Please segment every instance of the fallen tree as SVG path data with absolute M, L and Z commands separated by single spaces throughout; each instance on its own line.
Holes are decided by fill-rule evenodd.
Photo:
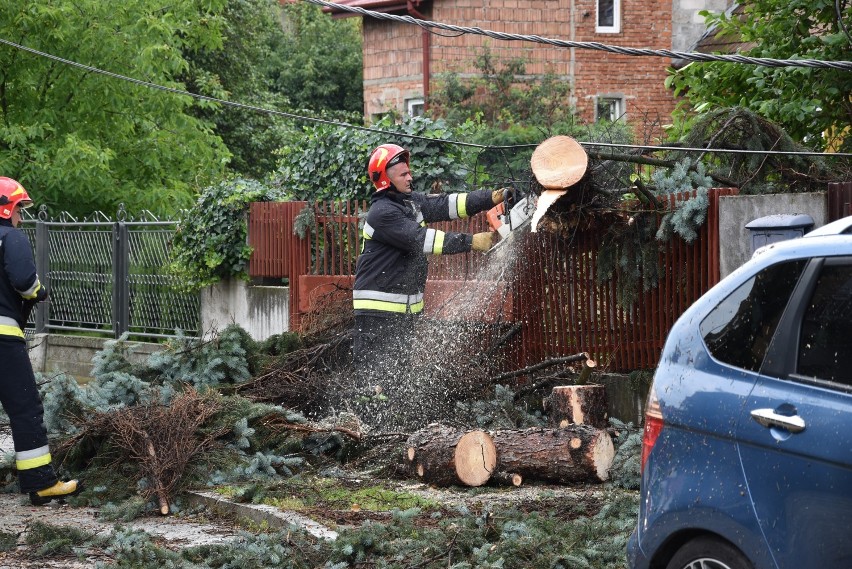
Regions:
M 498 469 L 503 472 L 517 473 L 527 480 L 536 480 L 566 484 L 582 482 L 602 482 L 608 480 L 615 453 L 613 442 L 606 431 L 587 425 L 571 425 L 557 429 L 537 428 L 518 430 L 499 430 L 491 433 L 494 443 L 498 450 Z
M 417 477 L 428 483 L 443 486 L 458 484 L 470 486 L 479 486 L 485 484 L 494 472 L 497 461 L 497 454 L 493 439 L 482 430 L 461 431 L 439 424 L 433 424 L 412 434 L 407 441 L 407 457 L 413 472 Z
M 609 434 L 604 430 L 587 425 L 571 425 L 555 429 L 539 428 L 498 430 L 490 433 L 478 430 L 463 431 L 439 424 L 433 424 L 409 436 L 407 443 L 407 456 L 413 475 L 425 482 L 439 486 L 457 485 L 480 486 L 495 476 L 499 482 L 519 486 L 523 480 L 535 480 L 565 484 L 606 481 L 616 452 Z

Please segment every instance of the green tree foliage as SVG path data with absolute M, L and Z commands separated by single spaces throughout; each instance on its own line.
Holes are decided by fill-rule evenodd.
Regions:
M 86 469 L 86 478 L 93 483 L 81 499 L 94 503 L 127 498 L 134 494 L 132 485 L 127 484 L 127 477 L 139 476 L 135 468 L 116 468 L 112 443 L 91 432 L 91 424 L 86 426 L 82 423 L 96 414 L 147 406 L 173 405 L 177 397 L 194 387 L 218 408 L 209 423 L 199 427 L 198 436 L 214 436 L 221 444 L 213 457 L 192 465 L 185 475 L 185 482 L 224 483 L 281 475 L 291 476 L 304 459 L 297 456 L 278 456 L 301 447 L 301 435 L 294 438 L 286 430 L 278 432 L 263 425 L 262 418 L 273 416 L 290 423 L 305 423 L 305 418 L 297 412 L 271 405 L 253 402 L 236 395 L 220 396 L 216 391 L 250 380 L 251 361 L 263 359 L 261 351 L 273 345 L 255 343 L 244 329 L 234 323 L 208 339 L 179 337 L 141 363 L 131 363 L 132 346 L 125 337 L 107 342 L 104 349 L 95 356 L 91 380 L 85 388 L 79 386 L 73 377 L 63 374 L 38 383 L 45 410 L 45 423 L 51 436 L 82 438 L 70 448 L 65 467 L 74 470 Z M 119 517 L 132 516 L 146 508 L 145 504 L 126 503 L 111 514 Z M 279 339 L 275 342 L 280 350 L 296 344 Z M 0 481 L 7 466 L 0 464 Z M 137 484 L 146 485 L 149 481 L 140 479 Z
M 829 144 L 823 134 L 845 136 L 844 149 L 852 149 L 852 138 L 848 134 L 848 125 L 852 123 L 852 75 L 847 71 L 810 68 L 781 67 L 777 68 L 726 63 L 693 63 L 671 74 L 667 81 L 677 94 L 685 95 L 691 107 L 700 109 L 705 106 L 745 107 L 780 125 L 794 138 L 816 148 Z M 843 1 L 837 8 L 835 0 L 744 0 L 741 11 L 730 14 L 703 13 L 709 26 L 714 26 L 717 33 L 731 40 L 740 39 L 746 49 L 740 53 L 753 57 L 784 59 L 802 58 L 835 61 L 852 61 L 852 39 L 846 31 L 852 26 L 852 4 Z M 681 108 L 681 113 L 689 112 L 689 108 Z
M 229 153 L 208 123 L 192 115 L 191 108 L 198 104 L 192 98 L 159 91 L 81 69 L 6 46 L 0 46 L 0 173 L 21 180 L 39 204 L 81 215 L 96 210 L 111 212 L 123 201 L 131 212 L 148 209 L 164 215 L 190 203 L 196 188 L 222 175 Z M 0 15 L 0 35 L 23 45 L 87 65 L 179 89 L 185 86 L 174 79 L 189 70 L 182 53 L 196 49 L 216 49 L 222 46 L 225 0 L 127 0 L 118 4 L 96 0 L 54 0 L 46 2 L 6 0 Z
M 278 73 L 273 63 L 282 59 L 278 52 L 288 44 L 279 19 L 280 8 L 277 0 L 228 0 L 222 14 L 222 46 L 188 46 L 185 55 L 190 65 L 184 76 L 189 91 L 216 98 L 269 109 L 281 110 L 290 108 L 286 93 L 273 88 L 273 74 Z M 278 146 L 282 119 L 274 115 L 227 105 L 205 105 L 193 107 L 193 114 L 202 119 L 215 123 L 215 131 L 222 139 L 232 154 L 229 169 L 243 176 L 261 179 L 274 169 L 275 161 L 273 151 Z
M 325 124 L 312 125 L 293 131 L 279 152 L 280 159 L 278 168 L 271 183 L 290 199 L 305 200 L 368 198 L 374 188 L 367 178 L 366 167 L 370 152 L 382 143 L 396 143 L 410 150 L 415 190 L 428 192 L 440 187 L 446 191 L 461 191 L 465 189 L 468 171 L 465 165 L 471 162 L 472 150 L 458 145 L 444 143 L 435 139 L 469 140 L 473 127 L 469 123 L 451 129 L 445 121 L 419 117 L 409 118 L 398 124 L 389 115 L 372 126 L 378 131 L 347 129 Z
M 832 159 L 833 153 L 827 153 L 821 156 L 750 153 L 721 153 L 702 153 L 700 159 L 708 175 L 715 178 L 716 188 L 720 185 L 738 187 L 743 194 L 787 193 L 824 191 L 827 183 L 847 181 L 852 173 L 852 163 L 842 156 Z M 796 142 L 784 129 L 750 110 L 739 107 L 709 108 L 692 117 L 689 131 L 680 141 L 688 147 L 739 149 L 754 151 L 804 152 L 810 150 L 805 146 Z M 669 157 L 682 161 L 682 156 L 672 153 Z M 674 167 L 671 177 L 675 178 L 679 175 Z M 693 170 L 697 168 L 697 163 L 688 167 Z
M 237 178 L 223 181 L 204 189 L 195 204 L 183 217 L 178 226 L 170 253 L 172 260 L 169 269 L 180 278 L 182 287 L 188 290 L 197 290 L 216 282 L 225 277 L 248 278 L 247 271 L 252 248 L 247 243 L 247 216 L 250 203 L 256 201 L 273 201 L 283 197 L 278 191 L 254 180 Z
M 317 111 L 330 110 L 363 113 L 362 56 L 362 43 L 360 18 L 350 18 L 334 20 L 317 6 L 304 2 L 294 2 L 283 7 L 284 36 L 277 36 L 278 44 L 274 46 L 273 56 L 268 63 L 268 72 L 272 80 L 274 90 L 287 96 L 290 100 L 292 107 Z
M 317 6 L 302 2 L 288 4 L 282 7 L 277 0 L 229 0 L 223 12 L 222 47 L 194 47 L 185 54 L 191 65 L 185 76 L 190 90 L 209 96 L 272 110 L 357 122 L 363 111 L 360 19 L 334 20 Z M 275 150 L 286 140 L 288 133 L 300 133 L 300 124 L 294 124 L 292 119 L 228 105 L 216 106 L 195 106 L 194 115 L 215 123 L 215 131 L 223 140 L 233 155 L 228 168 L 239 176 L 262 180 L 274 170 L 276 165 Z

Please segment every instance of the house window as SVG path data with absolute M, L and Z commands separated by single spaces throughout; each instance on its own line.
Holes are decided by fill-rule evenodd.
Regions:
M 596 33 L 620 33 L 620 0 L 596 0 L 597 10 Z
M 619 96 L 600 96 L 596 98 L 595 113 L 595 121 L 605 121 L 614 122 L 622 118 L 625 113 L 624 102 L 623 98 Z
M 422 116 L 424 113 L 425 107 L 423 98 L 414 98 L 406 100 L 406 110 L 408 115 L 413 117 Z

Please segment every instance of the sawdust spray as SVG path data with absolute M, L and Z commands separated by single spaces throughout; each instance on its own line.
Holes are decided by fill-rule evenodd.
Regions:
M 507 313 L 511 304 L 511 288 L 514 275 L 519 268 L 519 252 L 523 240 L 517 232 L 509 235 L 487 253 L 469 252 L 467 274 L 462 286 L 448 297 L 440 299 L 440 306 L 427 305 L 427 315 L 417 319 L 407 358 L 396 358 L 392 349 L 388 360 L 377 366 L 386 372 L 382 377 L 372 377 L 372 385 L 358 385 L 348 406 L 362 420 L 362 426 L 380 432 L 416 430 L 432 422 L 460 422 L 455 412 L 457 401 L 488 397 L 492 390 L 491 380 L 505 355 L 506 345 L 496 345 L 512 324 Z

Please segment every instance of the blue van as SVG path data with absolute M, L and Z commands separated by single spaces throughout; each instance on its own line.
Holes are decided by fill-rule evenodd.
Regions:
M 771 244 L 756 251 L 753 258 L 706 293 L 679 318 L 667 338 L 649 395 L 644 428 L 640 514 L 627 548 L 630 569 L 799 569 L 852 568 L 852 216 L 824 226 L 800 238 Z

